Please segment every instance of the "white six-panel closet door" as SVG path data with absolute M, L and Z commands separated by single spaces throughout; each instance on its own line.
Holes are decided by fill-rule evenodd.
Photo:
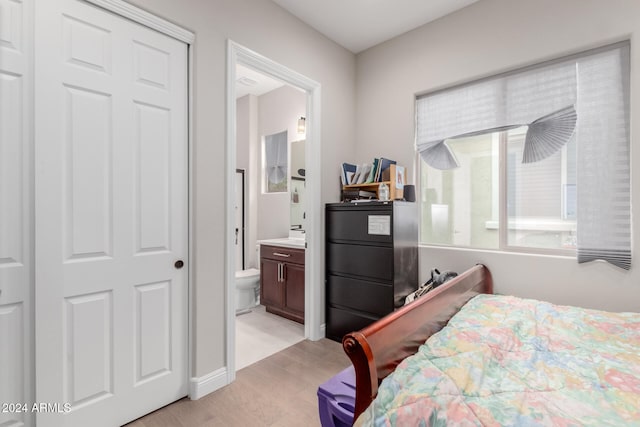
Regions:
M 32 240 L 33 232 L 32 125 L 32 27 L 32 0 L 0 0 L 0 406 L 0 426 L 10 426 L 33 425 L 32 408 L 33 324 L 31 320 L 33 313 L 33 249 Z
M 112 426 L 124 423 L 187 395 L 187 268 L 178 268 L 187 261 L 187 46 L 183 43 L 84 2 L 75 0 L 38 1 L 36 9 L 36 120 L 35 133 L 36 235 L 36 401 L 70 403 L 70 412 L 37 414 L 39 426 Z

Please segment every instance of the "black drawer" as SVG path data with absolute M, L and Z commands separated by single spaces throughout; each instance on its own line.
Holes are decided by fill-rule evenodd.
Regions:
M 356 310 L 371 313 L 372 315 L 383 316 L 393 311 L 394 307 L 393 286 L 367 281 L 331 275 L 327 276 L 327 302 L 331 305 L 338 305 L 347 308 L 352 308 Z
M 392 281 L 394 277 L 394 252 L 392 247 L 388 247 L 327 243 L 326 262 L 328 272 L 344 273 L 344 274 L 371 278 L 381 281 Z
M 391 207 L 372 211 L 371 209 L 363 210 L 356 207 L 351 207 L 347 209 L 335 210 L 327 210 L 326 215 L 326 227 L 328 240 L 344 240 L 379 243 L 393 243 L 393 222 Z
M 327 307 L 326 318 L 326 334 L 327 338 L 340 342 L 342 341 L 342 337 L 348 333 L 359 330 L 379 319 L 377 317 L 367 316 L 363 314 L 355 313 L 345 310 L 331 307 Z

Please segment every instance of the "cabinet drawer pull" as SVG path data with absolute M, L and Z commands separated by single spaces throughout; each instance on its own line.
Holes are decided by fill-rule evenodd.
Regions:
M 277 252 L 273 252 L 273 254 L 274 256 L 285 257 L 287 258 L 291 256 L 291 254 L 286 254 Z

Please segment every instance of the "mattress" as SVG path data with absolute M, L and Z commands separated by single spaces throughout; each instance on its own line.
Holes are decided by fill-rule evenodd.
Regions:
M 391 375 L 383 380 L 375 400 L 356 422 L 356 426 L 416 426 L 420 425 L 433 426 L 617 426 L 640 425 L 640 313 L 612 313 L 551 304 L 534 300 L 498 295 L 479 295 L 468 302 L 441 331 L 429 338 L 416 354 L 404 360 Z

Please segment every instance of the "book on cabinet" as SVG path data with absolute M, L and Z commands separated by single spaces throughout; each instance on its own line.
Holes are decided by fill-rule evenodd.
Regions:
M 376 198 L 378 198 L 378 188 L 381 183 L 385 183 L 389 189 L 389 200 L 403 200 L 403 189 L 405 181 L 405 167 L 394 164 L 390 164 L 388 168 L 381 173 L 381 181 L 375 182 L 368 182 L 357 184 L 342 185 L 343 191 L 356 190 L 368 191 L 376 194 Z

